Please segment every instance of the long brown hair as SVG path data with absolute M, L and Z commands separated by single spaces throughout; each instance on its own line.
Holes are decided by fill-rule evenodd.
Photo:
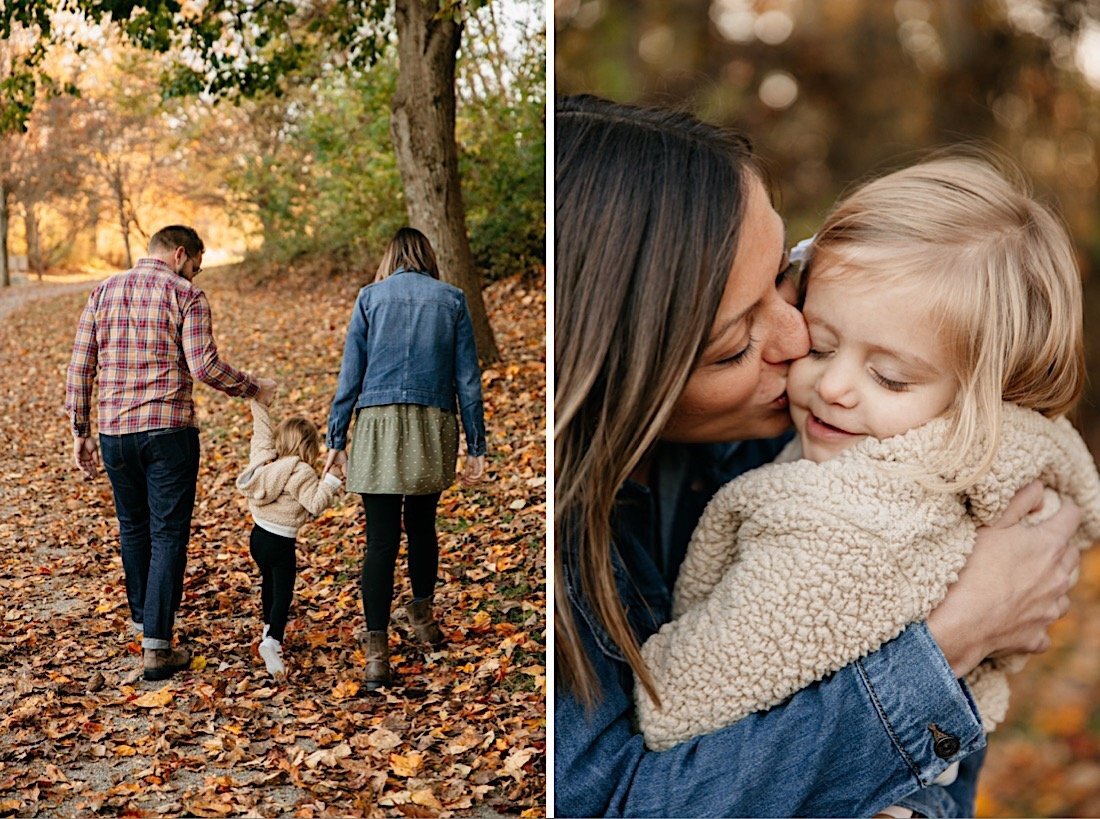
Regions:
M 564 98 L 557 103 L 555 125 L 555 536 L 555 659 L 560 680 L 589 706 L 601 693 L 578 634 L 568 592 L 582 595 L 654 700 L 657 696 L 612 576 L 612 519 L 617 491 L 657 441 L 706 341 L 735 258 L 749 175 L 759 171 L 746 138 L 678 112 L 621 105 L 590 96 Z
M 404 227 L 399 229 L 389 243 L 376 272 L 375 281 L 380 281 L 400 269 L 423 272 L 439 280 L 439 272 L 436 257 L 430 241 L 421 231 L 410 227 Z

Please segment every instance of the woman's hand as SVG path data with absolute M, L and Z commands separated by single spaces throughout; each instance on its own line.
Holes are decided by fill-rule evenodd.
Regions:
M 956 675 L 962 677 L 986 658 L 1017 653 L 1040 653 L 1051 645 L 1046 629 L 1069 609 L 1068 592 L 1076 576 L 1080 556 L 1078 550 L 1069 546 L 1069 539 L 1080 523 L 1080 509 L 1064 498 L 1059 512 L 1035 527 L 1021 523 L 1024 517 L 1042 506 L 1043 486 L 1037 481 L 1019 490 L 999 522 L 978 530 L 976 546 L 956 582 L 949 588 L 947 596 L 929 616 L 926 623 Z
M 348 458 L 345 450 L 329 450 L 324 467 L 322 471 L 322 477 L 335 467 L 339 468 L 341 474 L 337 475 L 343 480 L 346 473 L 346 466 Z
M 480 482 L 484 475 L 485 469 L 485 456 L 471 456 L 467 455 L 465 462 L 461 480 L 464 485 L 470 486 Z

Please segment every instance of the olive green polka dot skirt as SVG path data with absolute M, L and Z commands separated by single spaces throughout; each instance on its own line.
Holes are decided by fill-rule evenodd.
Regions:
M 346 489 L 353 493 L 414 495 L 440 493 L 454 482 L 458 445 L 458 429 L 455 415 L 443 409 L 412 404 L 390 404 L 363 408 L 358 414 L 351 441 Z

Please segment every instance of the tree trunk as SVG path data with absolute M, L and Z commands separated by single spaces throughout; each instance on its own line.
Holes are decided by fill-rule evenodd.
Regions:
M 35 272 L 39 281 L 41 281 L 44 267 L 41 250 L 36 209 L 36 202 L 27 200 L 24 204 L 24 214 L 25 236 L 27 247 L 28 264 L 29 270 Z
M 464 290 L 472 317 L 479 355 L 485 365 L 501 358 L 488 319 L 468 239 L 458 168 L 458 153 L 455 138 L 455 64 L 462 33 L 460 4 L 452 13 L 436 18 L 439 0 L 395 0 L 395 18 L 398 37 L 399 72 L 392 107 L 391 131 L 400 174 L 405 190 L 407 212 L 411 226 L 423 231 L 431 241 L 439 261 L 441 277 Z
M 11 285 L 9 265 L 9 247 L 8 243 L 9 229 L 9 202 L 10 196 L 8 187 L 4 181 L 0 179 L 0 286 L 7 288 Z
M 127 214 L 121 172 L 116 172 L 114 179 L 112 180 L 118 213 L 119 222 L 124 248 L 126 269 L 132 269 L 133 263 L 129 233 L 129 221 Z

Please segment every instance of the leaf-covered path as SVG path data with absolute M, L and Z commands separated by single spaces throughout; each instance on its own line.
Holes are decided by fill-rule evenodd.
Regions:
M 202 461 L 178 636 L 195 657 L 192 670 L 160 684 L 140 678 L 140 650 L 130 631 L 110 487 L 105 477 L 85 483 L 70 465 L 71 440 L 62 406 L 64 371 L 83 296 L 71 294 L 33 301 L 3 316 L 0 329 L 0 590 L 0 815 L 143 815 L 251 816 L 446 815 L 544 812 L 545 688 L 545 423 L 544 288 L 541 278 L 514 277 L 494 284 L 485 294 L 505 360 L 483 374 L 490 453 L 488 481 L 475 488 L 453 487 L 439 505 L 441 555 L 437 605 L 449 642 L 445 650 L 424 652 L 406 640 L 398 607 L 392 658 L 401 685 L 381 695 L 358 690 L 364 659 L 357 639 L 363 627 L 358 580 L 364 540 L 359 500 L 350 495 L 299 534 L 297 591 L 285 646 L 290 675 L 283 684 L 269 679 L 257 654 L 259 586 L 246 543 L 250 520 L 233 483 L 247 459 L 250 418 L 246 404 L 197 385 L 195 395 L 202 435 Z M 261 279 L 225 272 L 199 279 L 211 299 L 219 348 L 228 362 L 281 381 L 274 415 L 305 414 L 323 430 L 357 282 L 349 278 Z M 403 556 L 399 564 L 398 603 L 409 599 Z

